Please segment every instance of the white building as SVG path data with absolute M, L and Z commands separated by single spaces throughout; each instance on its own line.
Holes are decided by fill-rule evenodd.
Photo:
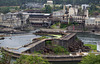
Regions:
M 87 19 L 89 16 L 89 12 L 90 11 L 86 10 L 85 9 L 84 14 L 86 17 Z
M 71 7 L 70 9 L 69 7 L 69 16 L 73 16 L 77 15 L 78 11 L 78 9 L 76 8 Z
M 53 7 L 53 0 L 47 0 L 47 3 L 43 5 L 45 6 L 46 5 L 51 5 L 49 6 Z
M 73 6 L 71 4 L 67 4 L 66 7 L 68 7 L 68 8 Z
M 91 17 L 92 18 L 87 18 L 85 21 L 85 25 L 96 25 L 95 18 Z
M 90 6 L 86 4 L 82 4 L 81 6 L 82 10 L 84 10 L 88 8 L 86 7 L 90 7 Z
M 53 1 L 51 0 L 47 0 L 47 4 L 53 4 Z
M 88 18 L 85 20 L 85 24 L 86 26 L 93 25 L 99 26 L 100 24 L 100 17 L 95 17 L 97 18 Z

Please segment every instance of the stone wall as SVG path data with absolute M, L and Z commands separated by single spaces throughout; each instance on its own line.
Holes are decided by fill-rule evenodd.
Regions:
M 55 39 L 51 40 L 53 41 L 53 45 L 58 45 L 62 46 L 66 48 L 68 48 L 68 47 L 70 44 L 75 42 L 76 35 L 73 36 L 67 40 L 62 40 L 64 39 L 60 40 L 62 39 Z
M 63 38 L 61 39 L 62 38 L 58 39 L 49 39 L 52 40 L 52 45 L 58 45 L 62 46 L 66 48 L 68 48 L 68 46 L 72 43 L 74 43 L 76 36 L 76 34 L 70 34 L 69 37 L 68 37 L 64 39 Z M 45 40 L 40 43 L 36 45 L 30 49 L 24 52 L 29 53 L 33 53 L 34 51 L 38 51 L 45 47 L 45 44 L 46 40 Z M 48 40 L 48 39 L 47 38 L 47 40 Z
M 87 30 L 91 30 L 90 31 L 94 29 L 94 30 L 99 31 L 100 30 L 100 26 L 98 25 L 99 26 L 93 25 L 89 25 L 85 26 L 86 31 Z
M 45 47 L 45 41 L 43 41 L 37 45 L 26 51 L 24 52 L 29 53 L 33 53 L 34 51 L 38 51 L 44 47 Z

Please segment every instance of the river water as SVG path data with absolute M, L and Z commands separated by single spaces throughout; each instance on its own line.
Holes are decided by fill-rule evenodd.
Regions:
M 82 33 L 77 33 L 77 37 L 83 42 L 85 43 L 83 44 L 95 44 L 96 46 L 97 42 L 100 42 L 100 35 L 97 35 L 92 33 L 84 32 L 80 32 Z
M 22 46 L 31 42 L 33 38 L 37 38 L 41 36 L 32 35 L 34 34 L 31 33 L 29 33 L 25 35 L 21 35 L 15 36 L 14 34 L 11 36 L 7 37 L 6 36 L 4 40 L 0 40 L 0 47 L 5 47 L 14 48 L 18 48 Z M 95 46 L 97 42 L 100 42 L 100 35 L 96 35 L 91 33 L 77 33 L 77 37 L 81 40 L 83 40 L 81 41 L 85 43 L 83 44 L 95 44 Z M 78 64 L 78 62 L 52 62 L 52 64 Z M 20 51 L 24 48 L 22 48 L 18 50 L 16 51 L 18 52 Z

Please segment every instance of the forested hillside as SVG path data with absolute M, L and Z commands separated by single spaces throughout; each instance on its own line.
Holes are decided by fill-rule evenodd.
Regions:
M 28 2 L 33 2 L 46 3 L 47 0 L 0 0 L 0 6 L 12 6 L 21 5 Z M 68 4 L 73 4 L 73 2 L 76 4 L 90 4 L 91 3 L 96 4 L 100 4 L 100 0 L 53 0 L 55 4 L 56 3 L 59 4 L 63 3 Z

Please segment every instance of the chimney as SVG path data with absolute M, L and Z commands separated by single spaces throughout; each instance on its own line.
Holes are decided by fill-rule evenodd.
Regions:
M 88 19 L 88 10 L 86 10 L 86 16 Z
M 66 8 L 64 4 L 63 6 L 63 8 L 64 14 L 66 12 Z

